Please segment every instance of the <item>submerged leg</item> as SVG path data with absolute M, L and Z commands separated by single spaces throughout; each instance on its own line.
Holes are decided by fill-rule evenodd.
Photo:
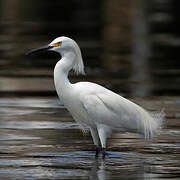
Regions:
M 108 126 L 100 124 L 96 126 L 98 127 L 97 128 L 101 144 L 102 148 L 103 159 L 104 157 L 105 159 L 106 151 L 106 140 L 110 133 L 111 133 L 111 130 Z
M 98 134 L 97 129 L 91 127 L 90 129 L 91 135 L 93 139 L 93 141 L 96 147 L 95 152 L 96 150 L 96 156 L 98 156 L 99 152 L 99 138 Z
M 95 150 L 96 152 L 96 157 L 98 157 L 100 151 L 98 146 L 97 145 Z
M 102 154 L 103 160 L 105 158 L 106 154 L 106 148 L 102 148 Z

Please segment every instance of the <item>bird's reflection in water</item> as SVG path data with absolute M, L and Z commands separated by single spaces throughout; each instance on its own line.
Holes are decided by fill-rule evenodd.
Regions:
M 137 161 L 137 164 L 131 164 L 127 165 L 126 163 L 123 165 L 124 164 L 118 165 L 122 167 L 117 172 L 117 167 L 114 163 L 113 164 L 109 158 L 107 162 L 107 159 L 99 158 L 95 158 L 92 164 L 92 167 L 89 173 L 89 179 L 92 180 L 106 180 L 110 178 L 117 179 L 129 179 L 127 180 L 136 179 L 145 180 L 153 178 L 159 178 L 159 176 L 158 174 L 154 174 L 151 172 L 152 170 L 153 169 L 149 166 L 142 164 L 144 163 L 139 164 Z M 113 171 L 111 170 L 114 169 Z M 113 166 L 115 167 L 112 167 Z
M 105 167 L 105 159 L 95 158 L 95 159 L 92 165 L 92 168 L 89 173 L 89 179 L 92 180 L 106 180 L 107 177 L 107 173 Z

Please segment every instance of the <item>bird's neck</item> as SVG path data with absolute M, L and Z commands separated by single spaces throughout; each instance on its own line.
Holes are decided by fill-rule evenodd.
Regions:
M 68 78 L 68 74 L 71 69 L 72 69 L 74 61 L 75 55 L 70 53 L 68 54 L 65 55 L 67 56 L 62 55 L 62 59 L 58 61 L 55 67 L 54 72 L 54 81 L 56 89 L 57 92 L 60 97 L 63 94 L 67 93 L 70 88 L 72 84 L 70 82 Z

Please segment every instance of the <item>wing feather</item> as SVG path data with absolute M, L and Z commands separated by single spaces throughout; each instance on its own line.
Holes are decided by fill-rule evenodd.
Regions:
M 148 112 L 138 105 L 109 90 L 104 88 L 101 86 L 95 84 L 89 83 L 83 83 L 80 85 L 88 85 L 87 89 L 88 93 L 82 93 L 81 96 L 81 102 L 83 106 L 86 113 L 85 112 L 86 119 L 94 124 L 103 124 L 117 130 L 122 131 L 137 132 L 143 134 L 147 139 L 152 137 L 158 133 L 160 128 L 163 121 L 163 114 L 158 117 L 151 116 Z
M 129 129 L 133 130 L 137 129 L 137 124 L 136 120 L 138 115 L 138 110 L 137 112 L 138 107 L 137 105 L 129 101 L 114 93 L 109 92 L 107 93 L 101 93 L 97 95 L 88 95 L 84 101 L 83 100 L 83 104 L 88 114 L 88 117 L 95 123 L 100 123 L 108 125 L 117 129 L 118 128 L 122 130 L 125 129 Z

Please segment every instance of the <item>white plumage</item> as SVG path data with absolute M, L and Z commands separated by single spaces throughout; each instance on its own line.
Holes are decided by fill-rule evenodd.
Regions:
M 106 140 L 113 130 L 120 131 L 135 132 L 143 135 L 147 139 L 151 138 L 158 133 L 162 123 L 163 115 L 161 115 L 157 118 L 152 116 L 146 111 L 141 107 L 134 103 L 107 89 L 97 84 L 88 82 L 80 82 L 73 84 L 69 82 L 68 77 L 68 72 L 72 69 L 78 74 L 84 74 L 84 67 L 80 49 L 79 48 L 75 41 L 67 37 L 60 37 L 52 41 L 49 45 L 42 48 L 30 51 L 30 54 L 41 50 L 48 49 L 55 51 L 61 54 L 61 60 L 57 62 L 54 71 L 54 80 L 57 93 L 60 99 L 71 114 L 74 119 L 78 123 L 83 126 L 88 126 L 90 130 L 94 143 L 98 148 L 100 139 L 103 150 L 103 154 L 105 157 Z M 99 152 L 97 147 L 96 155 Z

